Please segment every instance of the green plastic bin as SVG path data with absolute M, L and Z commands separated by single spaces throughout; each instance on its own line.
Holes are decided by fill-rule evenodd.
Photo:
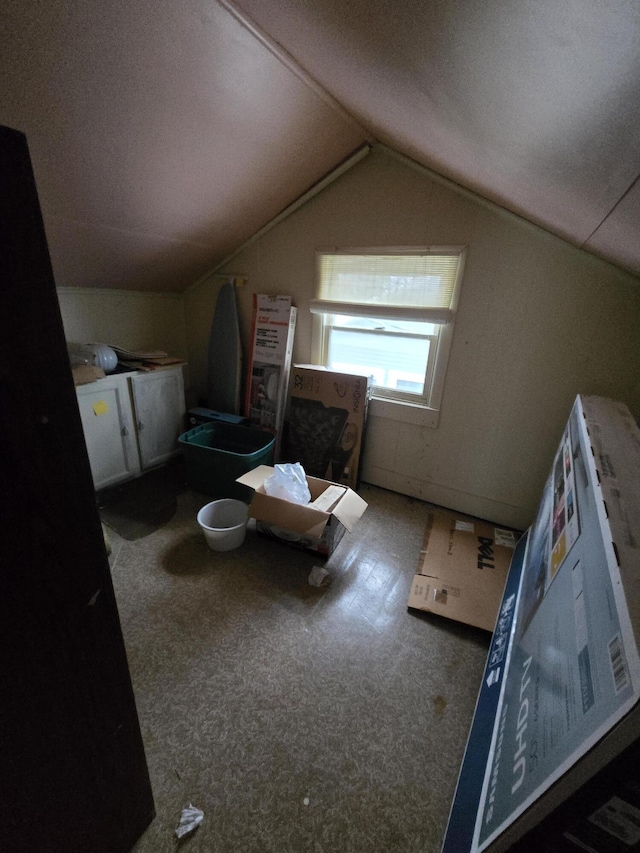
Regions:
M 235 482 L 237 478 L 262 464 L 273 465 L 275 435 L 257 428 L 215 422 L 199 425 L 180 436 L 179 440 L 185 455 L 187 482 L 195 491 L 214 498 L 234 498 L 250 504 L 254 490 Z

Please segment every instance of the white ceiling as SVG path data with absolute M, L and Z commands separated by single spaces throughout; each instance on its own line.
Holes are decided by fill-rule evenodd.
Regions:
M 640 275 L 640 7 L 636 1 L 466 0 L 282 0 L 143 0 L 5 0 L 0 15 L 0 122 L 27 133 L 57 285 L 181 291 L 233 251 L 367 140 L 375 139 L 587 249 Z

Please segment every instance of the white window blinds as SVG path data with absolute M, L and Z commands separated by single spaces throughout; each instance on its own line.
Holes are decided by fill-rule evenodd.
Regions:
M 318 298 L 312 301 L 310 306 L 312 313 L 368 316 L 386 319 L 417 320 L 441 324 L 448 323 L 453 317 L 452 306 L 461 251 L 460 249 L 426 252 L 374 254 L 319 253 L 319 281 Z

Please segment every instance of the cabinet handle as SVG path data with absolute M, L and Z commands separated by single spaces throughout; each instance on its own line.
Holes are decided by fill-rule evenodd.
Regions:
M 144 424 L 141 422 L 143 421 L 138 421 L 137 427 L 138 425 L 138 430 L 141 431 L 144 429 Z

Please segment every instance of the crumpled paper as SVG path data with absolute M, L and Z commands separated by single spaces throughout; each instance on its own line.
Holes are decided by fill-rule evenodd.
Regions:
M 178 826 L 175 830 L 175 835 L 180 838 L 193 831 L 202 823 L 204 816 L 203 812 L 189 803 L 189 806 L 183 809 Z
M 308 580 L 309 584 L 316 587 L 321 587 L 329 584 L 329 572 L 324 568 L 320 566 L 314 566 L 311 571 Z

